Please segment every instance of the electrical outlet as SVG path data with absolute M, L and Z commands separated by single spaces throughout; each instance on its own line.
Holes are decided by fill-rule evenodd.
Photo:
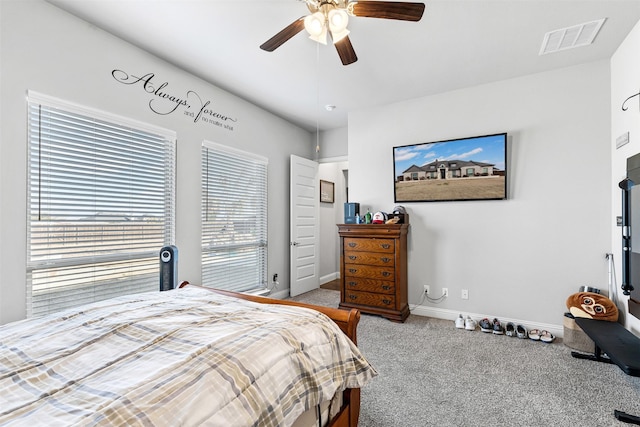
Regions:
M 467 289 L 463 289 L 461 292 L 461 298 L 465 300 L 469 299 L 468 291 Z
M 442 288 L 442 294 L 444 297 L 448 297 L 448 288 Z
M 428 285 L 424 285 L 424 292 L 425 294 L 429 294 L 430 288 L 430 286 Z

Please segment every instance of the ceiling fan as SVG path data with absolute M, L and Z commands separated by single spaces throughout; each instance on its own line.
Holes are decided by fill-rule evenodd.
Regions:
M 348 36 L 349 32 L 347 28 L 349 16 L 378 18 L 411 21 L 419 21 L 422 17 L 425 7 L 424 3 L 367 0 L 356 1 L 352 0 L 300 0 L 305 2 L 311 14 L 298 19 L 279 32 L 260 46 L 263 50 L 272 52 L 305 28 L 310 35 L 310 39 L 326 45 L 327 33 L 329 34 L 335 46 L 343 65 L 348 65 L 357 61 L 357 56 Z

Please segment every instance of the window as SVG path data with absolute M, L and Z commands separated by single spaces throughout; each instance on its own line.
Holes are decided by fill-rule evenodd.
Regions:
M 268 162 L 266 158 L 205 141 L 202 150 L 202 285 L 236 291 L 246 291 L 267 286 L 267 172 Z
M 119 295 L 159 289 L 158 256 L 160 248 L 174 241 L 174 199 L 175 133 L 105 113 L 70 104 L 31 92 L 28 101 L 29 147 L 27 265 L 27 316 L 38 315 Z

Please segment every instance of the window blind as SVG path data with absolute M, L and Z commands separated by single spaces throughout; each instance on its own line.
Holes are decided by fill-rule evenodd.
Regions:
M 242 292 L 265 287 L 267 283 L 267 174 L 268 162 L 266 158 L 205 141 L 202 148 L 202 284 L 206 286 Z
M 175 134 L 170 131 L 68 103 L 31 92 L 28 99 L 29 172 L 28 177 L 27 312 L 28 316 L 41 315 L 62 309 L 119 295 L 159 289 L 158 254 L 160 248 L 174 241 L 175 193 Z

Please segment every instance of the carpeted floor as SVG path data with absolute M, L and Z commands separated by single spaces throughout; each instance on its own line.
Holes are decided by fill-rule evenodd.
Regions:
M 568 347 L 559 342 L 547 344 L 537 341 L 456 329 L 451 321 L 412 315 L 402 325 L 377 316 L 362 315 L 358 330 L 358 344 L 363 353 L 380 374 L 362 390 L 360 427 L 430 426 L 546 426 L 627 426 L 613 417 L 614 409 L 640 416 L 640 379 L 625 375 L 617 366 L 572 358 Z M 322 288 L 293 298 L 314 304 L 337 307 L 340 293 Z

